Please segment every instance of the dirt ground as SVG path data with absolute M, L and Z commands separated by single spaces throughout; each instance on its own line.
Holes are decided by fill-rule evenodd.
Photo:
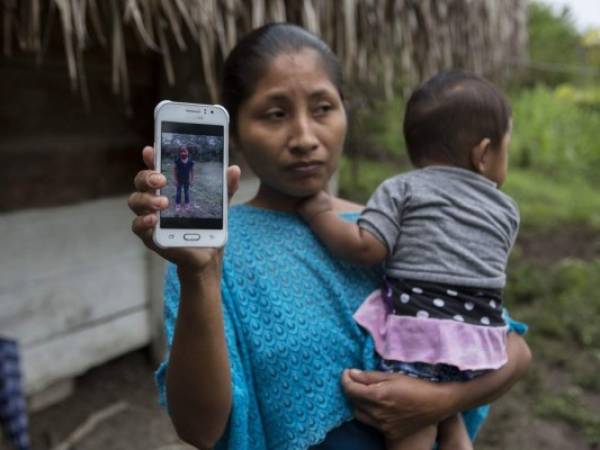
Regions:
M 92 413 L 120 401 L 127 402 L 128 408 L 99 425 L 73 448 L 77 450 L 191 450 L 178 440 L 165 412 L 157 403 L 157 396 L 153 381 L 153 368 L 144 350 L 126 355 L 90 371 L 76 380 L 76 392 L 63 402 L 33 415 L 30 419 L 34 450 L 47 450 L 63 440 Z M 594 448 L 585 442 L 583 435 L 564 422 L 545 420 L 528 416 L 522 409 L 523 387 L 518 385 L 513 391 L 494 404 L 490 420 L 483 429 L 475 447 L 482 450 L 518 449 L 523 450 L 590 450 Z M 561 374 L 557 374 L 554 378 L 558 382 Z
M 165 411 L 158 405 L 157 394 L 153 379 L 153 368 L 144 350 L 130 353 L 90 371 L 76 380 L 75 392 L 63 402 L 30 416 L 30 425 L 33 450 L 48 450 L 63 440 L 93 413 L 121 401 L 128 403 L 127 409 L 102 422 L 73 448 L 77 450 L 181 450 L 193 448 L 185 445 L 177 438 Z

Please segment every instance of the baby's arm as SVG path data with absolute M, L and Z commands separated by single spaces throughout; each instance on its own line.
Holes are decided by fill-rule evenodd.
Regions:
M 355 264 L 370 266 L 382 262 L 387 255 L 387 247 L 368 231 L 363 229 L 356 224 L 339 218 L 332 205 L 331 197 L 325 191 L 320 193 L 303 202 L 299 209 L 299 213 L 309 225 L 313 231 L 324 243 L 329 250 L 337 257 Z

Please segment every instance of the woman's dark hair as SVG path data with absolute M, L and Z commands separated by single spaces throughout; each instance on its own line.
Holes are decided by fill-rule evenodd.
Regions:
M 270 62 L 282 53 L 294 53 L 306 48 L 316 50 L 323 62 L 323 67 L 342 98 L 342 86 L 343 82 L 341 68 L 336 56 L 325 42 L 315 35 L 300 27 L 289 23 L 271 23 L 260 27 L 245 35 L 232 50 L 224 63 L 222 79 L 222 101 L 230 116 L 232 133 L 237 133 L 237 116 L 240 106 L 250 97 L 260 78 L 267 69 Z
M 445 163 L 471 169 L 470 150 L 485 138 L 490 138 L 493 149 L 499 149 L 504 136 L 509 129 L 511 113 L 509 104 L 502 92 L 491 83 L 475 74 L 461 71 L 446 71 L 438 74 L 425 82 L 412 94 L 407 104 L 404 122 L 404 134 L 409 156 L 413 164 L 418 167 L 428 163 Z

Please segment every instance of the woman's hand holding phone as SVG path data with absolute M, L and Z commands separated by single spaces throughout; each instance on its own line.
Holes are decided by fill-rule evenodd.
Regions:
M 166 186 L 167 182 L 165 176 L 154 170 L 154 147 L 147 146 L 142 150 L 143 159 L 147 169 L 139 171 L 134 180 L 135 192 L 130 195 L 128 201 L 129 208 L 133 211 L 136 216 L 132 223 L 132 230 L 144 243 L 147 247 L 166 259 L 177 265 L 180 272 L 200 274 L 211 262 L 216 262 L 222 253 L 222 249 L 181 247 L 175 248 L 161 248 L 156 245 L 153 239 L 153 231 L 158 221 L 158 212 L 167 209 L 169 204 L 167 196 L 157 196 L 156 191 Z M 238 188 L 240 177 L 240 168 L 234 165 L 227 169 L 227 177 L 229 201 Z

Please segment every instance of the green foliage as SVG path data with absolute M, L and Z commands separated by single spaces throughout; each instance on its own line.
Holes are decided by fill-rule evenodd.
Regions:
M 513 119 L 514 127 L 510 155 L 512 165 L 522 168 L 528 168 L 562 180 L 567 177 L 584 177 L 591 181 L 600 181 L 598 174 L 600 170 L 600 140 L 597 135 L 600 128 L 600 92 L 599 88 L 584 90 L 565 85 L 554 90 L 540 86 L 529 90 L 523 90 L 512 96 Z
M 586 400 L 586 396 L 600 392 L 600 329 L 597 324 L 600 313 L 600 299 L 595 293 L 600 290 L 600 261 L 564 260 L 549 267 L 525 259 L 516 251 L 509 264 L 507 285 L 505 297 L 512 316 L 529 324 L 530 330 L 527 339 L 534 356 L 534 368 L 527 381 L 527 394 L 533 405 L 532 412 L 539 416 L 563 420 L 582 432 L 590 443 L 600 443 L 600 416 Z M 557 384 L 545 378 L 551 376 L 552 367 L 561 372 L 561 382 Z
M 550 267 L 541 266 L 519 257 L 512 257 L 509 265 L 506 298 L 513 314 L 529 323 L 537 339 L 557 339 L 568 348 L 600 348 L 600 328 L 594 319 L 600 317 L 600 299 L 594 293 L 600 291 L 600 260 L 588 262 L 566 259 Z M 552 359 L 561 357 L 560 353 L 552 350 L 546 357 Z M 600 361 L 596 361 L 597 366 Z
M 582 36 L 581 40 L 585 50 L 586 61 L 591 67 L 597 71 L 600 70 L 600 26 L 592 29 L 587 30 Z
M 558 14 L 548 5 L 537 1 L 529 3 L 528 16 L 529 46 L 529 57 L 534 64 L 553 65 L 564 67 L 581 66 L 584 61 L 583 52 L 580 42 L 580 37 L 576 29 L 569 9 L 565 8 Z M 572 80 L 574 76 L 572 73 L 549 70 L 537 70 L 531 73 L 531 82 L 542 82 L 550 85 L 554 85 Z
M 558 233 L 563 225 L 576 223 L 600 230 L 600 199 L 599 190 L 584 179 L 564 173 L 557 177 L 535 171 L 510 168 L 503 190 L 518 203 L 521 215 L 521 229 L 526 230 L 556 230 Z
M 401 97 L 397 97 L 388 102 L 380 102 L 376 106 L 368 121 L 369 132 L 373 134 L 373 138 L 376 145 L 384 150 L 387 155 L 399 161 L 408 161 L 406 157 L 406 148 L 403 133 L 404 107 L 404 102 Z
M 564 84 L 557 87 L 555 91 L 555 95 L 559 100 L 563 100 L 579 107 L 588 112 L 600 113 L 600 86 L 590 85 L 584 88 L 575 86 L 568 84 Z
M 535 412 L 542 417 L 561 419 L 565 421 L 583 432 L 591 445 L 600 443 L 600 415 L 593 413 L 583 404 L 581 390 L 575 389 L 570 389 L 557 396 L 541 396 L 538 403 L 535 407 Z

